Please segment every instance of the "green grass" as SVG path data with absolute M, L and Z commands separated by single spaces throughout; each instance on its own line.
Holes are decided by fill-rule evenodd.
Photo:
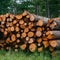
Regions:
M 42 52 L 40 53 L 35 52 L 33 53 L 26 52 L 22 51 L 16 52 L 10 51 L 8 52 L 4 51 L 0 51 L 0 60 L 51 60 L 51 58 L 50 59 L 49 54 L 44 55 Z M 52 58 L 52 60 L 60 60 L 60 54 L 57 54 L 56 56 Z

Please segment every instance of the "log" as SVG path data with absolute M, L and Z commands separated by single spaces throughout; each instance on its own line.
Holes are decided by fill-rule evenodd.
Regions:
M 46 48 L 50 46 L 49 45 L 48 41 L 43 41 L 43 45 L 45 49 Z
M 40 31 L 36 31 L 36 35 L 37 37 L 41 37 L 42 36 L 42 32 Z
M 38 50 L 38 52 L 42 52 L 43 51 L 43 47 L 39 47 Z
M 37 29 L 35 30 L 39 31 L 43 31 L 45 29 L 42 27 L 37 27 Z
M 19 24 L 23 25 L 21 24 L 24 24 L 24 20 L 21 20 L 20 19 Z
M 60 48 L 60 40 L 50 40 L 49 42 L 50 46 L 57 49 Z
M 34 17 L 31 13 L 30 16 L 30 21 L 34 21 Z
M 18 39 L 17 38 L 16 43 L 20 43 L 20 40 Z
M 56 47 L 57 45 L 57 41 L 55 40 L 51 41 L 49 41 L 49 42 L 52 47 Z
M 22 16 L 24 16 L 28 15 L 28 12 L 26 11 L 25 10 L 22 14 Z
M 43 20 L 45 24 L 47 23 L 50 18 L 45 18 L 47 17 L 40 16 L 33 14 L 32 15 L 34 18 L 34 20 L 37 20 L 35 21 L 39 20 Z M 30 16 L 31 14 L 32 13 L 27 12 Z M 30 18 L 31 18 L 32 17 L 30 17 Z
M 9 51 L 10 49 L 10 47 L 6 47 L 6 50 Z
M 18 49 L 14 49 L 15 52 L 18 52 Z
M 41 38 L 45 41 L 48 41 L 48 39 L 46 36 L 44 37 Z
M 59 39 L 60 37 L 60 31 L 47 31 L 46 34 L 48 39 Z
M 30 38 L 28 42 L 30 44 L 34 42 L 34 38 Z
M 33 43 L 29 45 L 29 48 L 30 52 L 35 52 L 37 46 L 35 46 L 37 45 Z
M 51 55 L 54 57 L 56 56 L 56 52 L 54 51 L 50 53 L 52 54 Z
M 17 20 L 15 20 L 14 19 L 13 24 L 16 24 L 17 22 Z
M 15 48 L 18 48 L 18 45 L 16 43 Z
M 23 15 L 22 17 L 22 14 L 14 16 L 17 18 L 15 19 L 22 19 Z
M 49 20 L 48 23 L 52 23 L 49 21 L 53 21 L 53 23 L 49 26 L 54 30 L 60 30 L 60 20 L 58 19 L 53 19 L 53 18 Z
M 6 18 L 10 16 L 10 13 L 6 13 L 5 18 L 6 16 Z
M 16 29 L 12 26 L 11 28 L 10 28 L 12 32 Z
M 38 26 L 43 26 L 43 20 L 38 20 L 36 24 Z
M 31 17 L 29 16 L 28 14 L 26 17 L 27 19 Z
M 42 46 L 42 41 L 41 43 L 37 43 L 37 46 L 40 47 Z
M 9 33 L 11 30 L 11 27 L 8 27 L 7 29 Z M 13 30 L 12 31 L 14 31 L 14 27 Z
M 15 15 L 11 14 L 10 15 L 10 19 L 11 17 L 10 21 L 12 21 L 15 17 Z
M 29 22 L 28 24 L 28 28 L 31 29 L 34 25 L 34 23 L 33 22 Z
M 54 50 L 54 48 L 50 46 L 49 49 L 52 53 Z
M 35 28 L 33 28 L 30 30 L 34 32 L 35 30 Z
M 26 33 L 24 31 L 21 36 L 23 38 L 27 37 L 26 36 Z
M 19 32 L 20 31 L 19 27 L 16 26 L 15 29 L 16 32 Z
M 40 43 L 42 42 L 42 38 L 37 38 L 37 42 Z
M 24 32 L 28 32 L 29 30 L 30 29 L 26 27 L 24 30 Z
M 20 33 L 17 33 L 16 36 L 18 38 L 20 38 Z
M 10 43 L 10 38 L 9 36 L 6 40 L 6 43 Z
M 8 31 L 4 31 L 4 36 L 7 36 L 8 33 L 6 32 Z
M 20 44 L 20 48 L 23 50 L 25 50 L 27 46 L 26 44 L 22 44 L 21 46 Z
M 23 24 L 21 25 L 20 26 L 21 29 L 25 29 L 27 27 Z
M 15 34 L 12 34 L 11 38 L 12 42 L 16 41 L 16 37 Z
M 28 31 L 28 37 L 33 37 L 34 35 L 34 33 L 30 31 L 29 33 Z
M 28 37 L 24 38 L 27 40 L 25 41 L 29 41 L 30 38 Z

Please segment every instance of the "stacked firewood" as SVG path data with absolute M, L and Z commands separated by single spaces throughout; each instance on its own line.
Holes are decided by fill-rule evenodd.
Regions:
M 50 19 L 43 17 L 38 16 L 30 13 L 26 11 L 25 10 L 22 14 L 16 15 L 15 15 L 8 13 L 4 15 L 0 15 L 0 49 L 3 49 L 8 50 L 13 49 L 14 51 L 18 51 L 19 49 L 19 48 L 23 50 L 30 50 L 28 51 L 33 52 L 37 50 L 39 52 L 43 51 L 43 50 L 47 49 L 53 54 L 54 54 L 54 50 L 55 48 L 60 46 L 60 39 L 59 41 L 60 37 L 60 30 L 59 32 L 60 28 L 60 21 L 55 19 Z

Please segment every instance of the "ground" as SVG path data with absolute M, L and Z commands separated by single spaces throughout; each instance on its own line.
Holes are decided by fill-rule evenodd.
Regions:
M 11 51 L 7 52 L 2 50 L 1 52 L 0 50 L 0 60 L 51 60 L 51 58 L 50 59 L 49 54 L 44 55 L 41 51 L 41 53 L 37 53 L 37 52 L 32 53 L 21 51 L 17 52 Z M 52 60 L 60 60 L 60 53 L 59 53 L 57 54 L 56 55 L 56 56 L 52 58 Z

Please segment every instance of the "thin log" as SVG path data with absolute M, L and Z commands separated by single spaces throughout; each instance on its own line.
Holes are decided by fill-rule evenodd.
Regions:
M 43 51 L 43 47 L 39 47 L 38 50 L 38 52 L 42 52 Z
M 12 34 L 11 39 L 13 43 L 16 39 L 16 38 L 15 34 Z
M 21 36 L 23 38 L 27 37 L 26 36 L 26 33 L 24 31 Z
M 38 38 L 37 41 L 39 43 L 43 42 L 42 41 L 42 38 Z

